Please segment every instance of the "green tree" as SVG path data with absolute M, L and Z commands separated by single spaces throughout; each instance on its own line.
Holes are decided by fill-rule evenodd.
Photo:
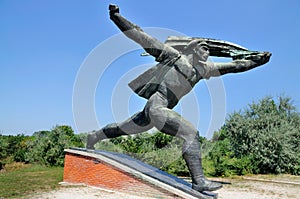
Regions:
M 151 138 L 151 143 L 153 143 L 154 147 L 158 149 L 162 148 L 168 145 L 172 141 L 174 137 L 163 133 L 158 131 L 159 132 L 154 133 L 153 137 L 152 135 Z
M 219 135 L 219 142 L 228 139 L 230 146 L 227 150 L 232 150 L 233 154 L 229 158 L 236 158 L 235 168 L 243 163 L 238 161 L 242 159 L 252 165 L 251 169 L 247 168 L 247 170 L 251 170 L 252 173 L 284 173 L 299 174 L 300 156 L 300 117 L 294 106 L 292 104 L 291 98 L 282 96 L 280 96 L 277 102 L 271 97 L 267 97 L 261 100 L 257 103 L 250 104 L 248 108 L 243 111 L 235 112 L 229 116 Z M 217 158 L 212 155 L 213 151 L 211 153 L 211 159 Z
M 0 133 L 0 170 L 4 168 L 5 163 L 4 159 L 6 158 L 8 154 L 7 153 L 7 149 L 6 151 L 8 144 L 8 143 L 4 136 L 3 137 Z
M 50 131 L 41 131 L 33 134 L 34 139 L 28 143 L 28 152 L 26 153 L 26 157 L 27 161 L 32 162 L 37 162 L 45 165 L 52 166 L 63 166 L 64 160 L 64 149 L 72 146 L 75 147 L 83 147 L 83 144 L 80 139 L 78 135 L 75 135 L 71 127 L 67 126 L 57 126 Z

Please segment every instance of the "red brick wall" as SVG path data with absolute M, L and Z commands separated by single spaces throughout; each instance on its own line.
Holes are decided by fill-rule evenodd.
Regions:
M 139 195 L 144 195 L 157 197 L 170 198 L 177 198 L 174 195 L 139 179 L 132 175 L 123 171 L 121 171 L 109 165 L 94 158 L 78 155 L 70 153 L 66 153 L 65 157 L 64 176 L 64 182 L 75 183 L 84 183 L 88 185 L 95 186 L 107 189 L 129 192 Z

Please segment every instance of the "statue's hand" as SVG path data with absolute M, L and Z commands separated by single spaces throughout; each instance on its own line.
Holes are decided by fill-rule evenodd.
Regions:
M 119 13 L 119 7 L 117 5 L 111 4 L 109 5 L 109 9 L 110 13 L 109 11 L 110 16 L 116 14 L 114 13 Z
M 269 52 L 263 52 L 258 54 L 252 55 L 248 55 L 250 56 L 245 57 L 245 59 L 254 61 L 255 62 L 259 64 L 260 65 L 262 65 L 268 62 L 269 61 L 272 54 Z

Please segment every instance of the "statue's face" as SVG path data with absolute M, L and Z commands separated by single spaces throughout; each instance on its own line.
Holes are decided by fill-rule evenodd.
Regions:
M 207 45 L 205 44 L 200 44 L 195 48 L 195 52 L 197 56 L 200 61 L 204 61 L 204 62 L 208 60 L 209 54 L 209 49 Z

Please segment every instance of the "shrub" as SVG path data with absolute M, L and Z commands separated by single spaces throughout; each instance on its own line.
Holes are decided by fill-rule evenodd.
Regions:
M 80 139 L 79 136 L 75 135 L 71 127 L 67 126 L 57 126 L 50 131 L 41 131 L 34 134 L 34 139 L 28 143 L 28 151 L 26 154 L 26 160 L 30 162 L 37 162 L 49 166 L 63 166 L 64 162 L 64 149 L 72 146 L 77 147 L 83 147 L 83 144 Z
M 290 98 L 280 97 L 277 103 L 271 97 L 267 97 L 256 103 L 250 104 L 248 108 L 243 111 L 236 112 L 230 115 L 220 132 L 214 136 L 215 141 L 219 137 L 214 149 L 210 154 L 211 159 L 214 161 L 217 175 L 223 174 L 227 170 L 231 170 L 234 174 L 257 173 L 284 173 L 299 174 L 300 156 L 300 118 L 299 114 L 291 103 Z

